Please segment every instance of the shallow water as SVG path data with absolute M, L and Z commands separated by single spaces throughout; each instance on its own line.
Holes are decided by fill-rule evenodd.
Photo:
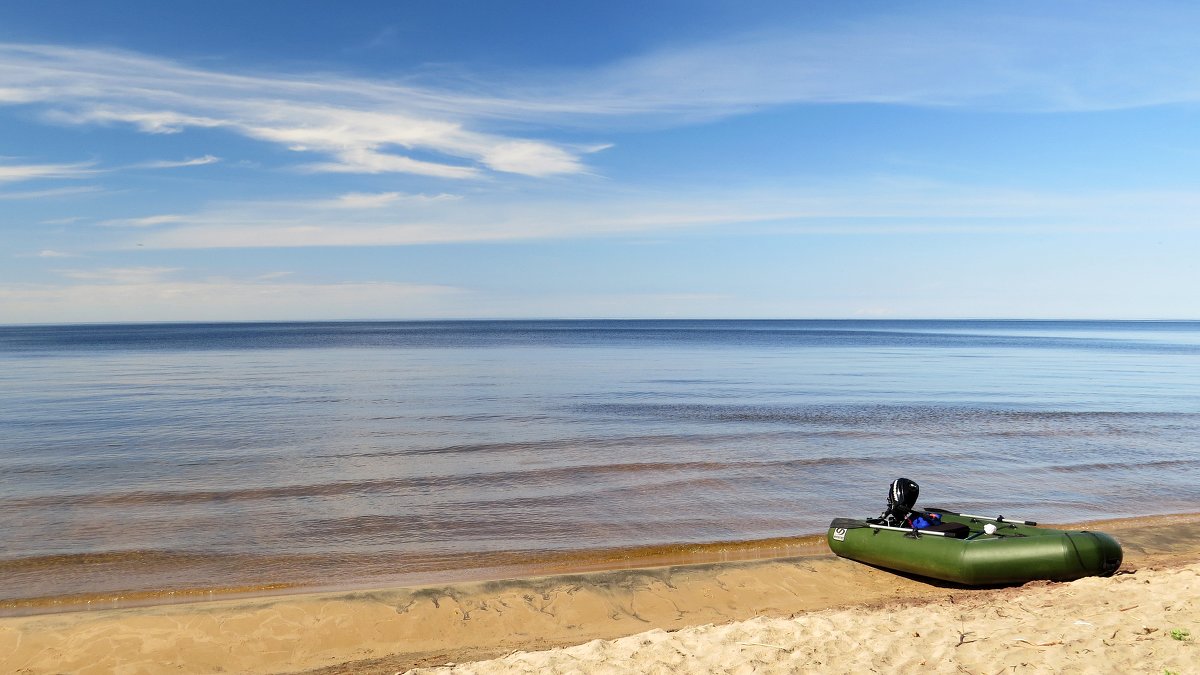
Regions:
M 296 587 L 361 586 L 446 577 L 552 561 L 557 570 L 713 542 L 752 542 L 822 531 L 832 516 L 876 514 L 892 479 L 903 474 L 922 484 L 922 503 L 1056 522 L 1193 510 L 1200 501 L 1200 322 L 596 321 L 69 326 L 0 328 L 0 607 L 30 600 Z

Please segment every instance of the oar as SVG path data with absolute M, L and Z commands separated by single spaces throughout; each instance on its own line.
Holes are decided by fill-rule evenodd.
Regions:
M 968 514 L 957 514 L 964 517 L 974 518 L 984 520 L 990 520 L 1003 523 L 1012 523 L 1029 526 L 1036 526 L 1038 522 L 1012 519 L 1008 519 L 1002 516 L 998 516 L 994 517 Z
M 887 526 L 867 523 L 867 526 L 875 529 L 891 531 L 895 531 L 909 533 L 916 533 L 923 535 L 947 536 L 949 533 L 910 528 L 906 528 Z

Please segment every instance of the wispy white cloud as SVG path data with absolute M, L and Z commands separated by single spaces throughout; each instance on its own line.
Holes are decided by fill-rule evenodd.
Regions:
M 401 196 L 392 193 L 344 195 L 337 199 L 307 202 L 263 202 L 232 204 L 186 215 L 127 241 L 125 246 L 166 249 L 284 247 L 393 246 L 439 243 L 487 242 L 645 235 L 692 230 L 736 229 L 741 231 L 831 234 L 974 232 L 1044 233 L 1049 232 L 1200 228 L 1200 196 L 1186 192 L 1154 192 L 1056 193 L 881 179 L 799 189 L 794 186 L 710 189 L 668 194 L 612 189 L 574 197 L 452 198 Z
M 741 204 L 706 202 L 679 203 L 673 200 L 658 202 L 643 198 L 606 202 L 597 198 L 580 201 L 523 199 L 503 202 L 491 200 L 377 200 L 351 199 L 359 208 L 348 208 L 345 202 L 307 203 L 276 202 L 233 205 L 184 217 L 179 223 L 138 235 L 137 244 L 146 248 L 223 248 L 405 245 L 588 237 L 700 227 L 707 225 L 752 222 L 784 217 L 788 212 L 772 210 L 761 204 L 752 210 L 744 210 Z
M 187 220 L 184 216 L 172 214 L 157 215 L 133 218 L 105 220 L 99 224 L 109 226 L 132 227 L 142 228 L 151 227 L 172 223 L 178 223 Z
M 468 127 L 483 112 L 439 92 L 394 84 L 315 74 L 304 76 L 236 75 L 186 66 L 131 53 L 39 45 L 0 44 L 0 85 L 7 92 L 3 101 L 43 105 L 47 120 L 69 124 L 131 124 L 146 133 L 176 133 L 188 128 L 219 128 L 283 146 L 297 152 L 321 155 L 328 160 L 308 163 L 308 170 L 361 173 L 403 172 L 446 178 L 472 178 L 490 171 L 542 176 L 583 171 L 577 151 L 551 142 L 486 133 Z
M 9 200 L 40 199 L 98 193 L 103 191 L 100 187 L 96 186 L 85 185 L 83 186 L 76 186 L 27 191 L 5 192 L 0 191 L 0 200 Z
M 302 169 L 315 173 L 347 173 L 368 174 L 391 173 L 408 173 L 442 178 L 459 179 L 478 177 L 480 173 L 476 168 L 468 166 L 457 166 L 424 161 L 368 149 L 357 149 L 340 151 L 337 155 L 338 161 L 308 164 Z M 312 149 L 308 146 L 292 145 L 291 149 L 302 151 Z
M 444 317 L 453 306 L 464 316 L 462 307 L 453 303 L 464 291 L 446 286 L 382 282 L 319 284 L 260 279 L 245 280 L 233 279 L 173 280 L 161 278 L 160 272 L 108 271 L 73 276 L 83 283 L 0 285 L 0 316 L 10 323 L 49 323 L 106 321 L 366 319 L 408 317 Z
M 602 124 L 613 118 L 666 120 L 670 123 L 739 114 L 765 106 L 800 104 L 865 103 L 929 107 L 961 107 L 1037 112 L 1106 110 L 1200 101 L 1200 41 L 1195 40 L 1193 26 L 1200 21 L 1200 7 L 1177 3 L 1017 2 L 995 5 L 930 3 L 887 9 L 819 27 L 792 24 L 730 34 L 701 42 L 664 46 L 582 72 L 551 73 L 510 92 L 514 114 L 586 120 Z
M 25 89 L 5 87 L 0 87 L 0 104 L 16 104 L 32 102 L 40 99 L 40 95 L 36 92 Z
M 87 270 L 62 270 L 61 274 L 72 279 L 87 280 L 121 284 L 132 284 L 156 282 L 175 272 L 179 271 L 179 268 L 162 267 L 131 267 L 127 268 L 107 268 Z
M 397 192 L 385 192 L 383 193 L 348 193 L 331 200 L 314 202 L 313 206 L 320 208 L 368 209 L 382 208 L 399 202 L 420 203 L 433 203 L 462 200 L 461 195 L 442 193 L 433 195 L 419 194 L 408 194 Z
M 174 161 L 169 160 L 149 162 L 144 163 L 136 166 L 142 168 L 152 168 L 156 169 L 177 168 L 207 165 L 220 162 L 221 158 L 211 155 L 205 155 L 203 156 L 189 159 Z
M 101 103 L 86 106 L 78 111 L 50 110 L 45 115 L 46 119 L 66 124 L 111 123 L 130 123 L 149 134 L 177 134 L 189 127 L 212 128 L 227 126 L 226 122 L 218 118 L 193 115 L 171 111 L 146 111 L 127 106 L 116 107 Z
M 549 176 L 586 172 L 584 156 L 608 146 L 572 144 L 485 130 L 496 120 L 517 121 L 522 129 L 592 126 L 603 128 L 648 121 L 668 125 L 737 114 L 765 106 L 836 103 L 871 103 L 919 106 L 964 106 L 1028 111 L 1099 110 L 1200 101 L 1200 43 L 1189 28 L 1200 22 L 1200 6 L 1102 3 L 1021 3 L 1001 6 L 927 4 L 900 10 L 891 8 L 818 28 L 799 23 L 737 33 L 696 43 L 664 46 L 596 67 L 503 74 L 428 82 L 369 79 L 338 74 L 242 74 L 190 66 L 129 52 L 44 45 L 0 44 L 0 104 L 38 105 L 48 120 L 69 124 L 129 124 L 146 133 L 176 133 L 189 128 L 222 129 L 301 152 L 300 166 L 309 171 L 351 173 L 409 173 L 448 179 L 470 179 L 497 173 Z M 10 181 L 30 175 L 10 169 Z M 199 164 L 194 160 L 161 167 Z
M 78 257 L 78 254 L 49 249 L 44 249 L 34 253 L 24 253 L 16 254 L 15 257 L 26 258 L 67 258 Z
M 67 179 L 88 177 L 98 172 L 91 163 L 55 164 L 22 164 L 0 163 L 0 183 L 24 181 L 38 179 Z

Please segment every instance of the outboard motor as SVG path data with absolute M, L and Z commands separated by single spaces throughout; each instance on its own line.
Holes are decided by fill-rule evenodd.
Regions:
M 908 478 L 899 478 L 891 483 L 887 500 L 888 506 L 879 518 L 886 526 L 903 527 L 917 500 L 919 493 L 919 485 Z

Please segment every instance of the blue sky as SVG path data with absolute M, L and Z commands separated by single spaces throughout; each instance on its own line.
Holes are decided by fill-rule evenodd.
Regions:
M 333 319 L 676 317 L 785 318 L 1200 318 L 1200 40 L 1200 9 L 1190 3 L 418 2 L 45 2 L 0 4 L 0 323 Z

